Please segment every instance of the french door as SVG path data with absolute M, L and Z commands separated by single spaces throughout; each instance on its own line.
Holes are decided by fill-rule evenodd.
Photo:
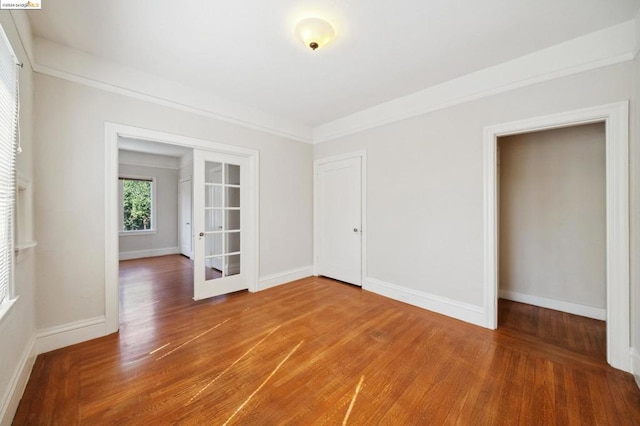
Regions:
M 249 204 L 247 187 L 248 179 L 248 158 L 194 149 L 193 187 L 194 223 L 194 299 L 198 300 L 249 288 L 249 278 L 244 264 L 246 260 L 244 253 L 251 243 L 247 230 L 248 220 L 246 208 Z

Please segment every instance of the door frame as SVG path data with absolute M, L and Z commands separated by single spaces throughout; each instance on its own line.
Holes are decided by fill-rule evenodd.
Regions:
M 253 149 L 153 130 L 110 122 L 105 122 L 105 266 L 105 306 L 106 334 L 116 333 L 119 328 L 119 265 L 118 252 L 119 246 L 118 233 L 118 141 L 119 137 L 150 141 L 244 157 L 248 159 L 248 165 L 249 183 L 248 187 L 250 204 L 247 208 L 250 238 L 253 243 L 246 251 L 246 262 L 249 292 L 258 292 L 259 256 L 259 152 Z
M 179 179 L 178 184 L 178 205 L 179 209 L 178 213 L 179 227 L 179 242 L 180 252 L 184 255 L 182 252 L 182 243 L 183 233 L 181 225 L 185 218 L 183 217 L 182 210 L 182 185 L 186 182 L 190 182 L 190 197 L 191 199 L 193 195 L 193 186 L 192 177 L 186 178 Z M 190 215 L 189 219 L 190 221 L 191 234 L 190 238 L 191 242 L 189 251 L 190 253 L 189 258 L 193 261 L 193 201 L 194 200 L 190 199 L 191 202 Z
M 605 122 L 606 182 L 606 315 L 607 361 L 611 366 L 626 371 L 630 371 L 630 327 L 629 202 L 629 101 L 615 103 L 484 127 L 483 147 L 484 229 L 484 297 L 485 327 L 492 329 L 497 329 L 498 269 L 498 222 L 497 137 L 599 122 Z
M 314 160 L 313 169 L 313 209 L 314 213 L 313 228 L 314 243 L 313 246 L 313 272 L 314 276 L 318 276 L 319 272 L 319 267 L 318 260 L 320 251 L 319 240 L 320 242 L 319 234 L 320 230 L 319 213 L 318 170 L 320 165 L 353 158 L 360 158 L 361 162 L 361 173 L 360 177 L 361 189 L 361 281 L 360 286 L 364 285 L 366 279 L 367 239 L 367 224 L 366 220 L 367 216 L 366 211 L 366 179 L 367 161 L 366 150 L 362 150 Z

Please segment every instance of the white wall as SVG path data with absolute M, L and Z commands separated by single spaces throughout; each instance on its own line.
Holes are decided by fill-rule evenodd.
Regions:
M 7 316 L 0 321 L 0 424 L 10 424 L 25 386 L 35 358 L 35 296 L 35 257 L 32 252 L 27 252 L 27 256 L 15 266 L 15 291 L 19 298 Z M 5 31 L 16 54 L 25 65 L 20 71 L 20 97 L 21 109 L 20 124 L 22 152 L 17 158 L 17 171 L 34 185 L 38 183 L 33 181 L 33 148 L 32 137 L 33 115 L 33 75 L 30 64 L 17 34 L 14 22 L 9 11 L 1 11 L 0 16 L 0 23 Z M 23 10 L 14 14 L 20 25 L 27 25 Z
M 120 259 L 129 259 L 179 253 L 178 232 L 178 189 L 179 159 L 149 154 L 142 154 L 143 160 L 138 163 L 151 164 L 167 165 L 163 167 L 157 167 L 134 165 L 135 161 L 127 151 L 119 150 L 119 174 L 123 176 L 144 177 L 155 178 L 155 214 L 154 218 L 155 224 L 155 233 L 146 235 L 120 235 L 119 240 L 119 249 Z M 133 158 L 139 159 L 140 153 Z
M 636 56 L 633 65 L 633 99 L 630 109 L 630 115 L 631 135 L 629 151 L 630 157 L 630 240 L 631 297 L 631 333 L 632 359 L 632 371 L 636 376 L 636 380 L 640 387 L 640 254 L 640 106 L 640 56 Z M 637 43 L 640 47 L 640 19 L 636 19 L 636 29 Z
M 603 122 L 585 125 L 503 137 L 499 139 L 500 203 L 499 283 L 501 294 L 507 298 L 522 301 L 524 295 L 598 308 L 606 308 L 606 239 L 605 160 L 605 126 Z
M 35 88 L 38 98 L 36 113 L 39 118 L 35 128 L 35 170 L 39 185 L 36 189 L 36 225 L 39 229 L 38 264 L 38 328 L 48 328 L 105 315 L 104 190 L 105 162 L 104 121 L 124 124 L 259 150 L 260 154 L 260 277 L 267 276 L 312 265 L 312 146 L 296 141 L 112 93 L 36 73 Z
M 417 297 L 428 298 L 456 310 L 482 306 L 483 302 L 483 130 L 485 126 L 626 100 L 631 96 L 632 63 L 626 62 L 509 91 L 364 131 L 314 146 L 314 158 L 322 158 L 363 149 L 367 149 L 367 245 L 368 255 L 366 289 L 371 279 L 400 287 L 409 302 Z

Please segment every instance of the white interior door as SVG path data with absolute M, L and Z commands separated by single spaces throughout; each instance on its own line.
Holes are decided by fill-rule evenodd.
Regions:
M 243 263 L 243 253 L 251 243 L 247 231 L 247 219 L 246 208 L 249 204 L 247 187 L 248 162 L 246 158 L 194 149 L 193 201 L 194 207 L 194 300 L 202 299 L 249 288 L 249 278 Z
M 361 157 L 356 157 L 320 164 L 317 169 L 317 201 L 318 251 L 317 256 L 318 274 L 357 285 L 362 285 L 362 206 Z
M 192 224 L 192 193 L 191 180 L 180 181 L 179 196 L 180 213 L 179 217 L 180 241 L 181 254 L 191 258 L 193 254 L 192 251 L 192 243 L 193 239 L 191 222 Z

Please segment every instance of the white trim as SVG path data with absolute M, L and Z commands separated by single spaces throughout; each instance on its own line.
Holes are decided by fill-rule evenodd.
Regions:
M 636 49 L 635 22 L 631 20 L 524 56 L 513 60 L 484 69 L 373 107 L 313 128 L 313 143 L 319 143 L 380 126 L 519 88 L 579 73 L 633 60 Z
M 192 234 L 188 236 L 190 240 L 190 245 L 188 253 L 184 253 L 182 249 L 183 229 L 182 225 L 186 218 L 183 217 L 182 206 L 183 196 L 182 185 L 187 182 L 189 182 L 189 196 L 191 201 L 192 195 L 192 176 L 179 178 L 177 187 L 178 195 L 178 235 L 179 253 L 188 257 L 193 261 L 193 246 L 194 242 L 193 233 L 193 202 L 190 207 L 189 225 Z
M 258 287 L 260 291 L 297 280 L 308 277 L 313 275 L 313 266 L 305 266 L 307 267 L 298 268 L 268 275 L 260 278 Z
M 0 302 L 0 331 L 3 329 L 5 321 L 9 318 L 17 300 L 19 299 L 19 295 L 15 297 L 10 299 L 6 299 Z
M 255 193 L 251 195 L 252 208 L 255 213 L 254 218 L 254 223 L 251 225 L 255 234 L 255 251 L 252 253 L 253 259 L 249 258 L 255 266 L 253 269 L 253 277 L 250 278 L 253 284 L 250 284 L 249 289 L 250 292 L 254 292 L 259 291 L 259 264 L 260 266 L 259 258 L 260 254 L 259 247 L 260 225 L 260 216 L 259 212 L 260 200 L 260 177 L 259 154 L 256 150 L 255 155 L 248 156 L 249 168 L 254 171 L 253 182 L 253 188 L 255 189 Z
M 28 66 L 33 72 L 33 65 L 35 62 L 33 56 L 33 43 L 32 30 L 28 16 L 27 18 L 28 12 L 25 10 L 10 10 L 10 15 L 14 25 L 16 34 L 20 42 Z
M 105 331 L 106 327 L 106 320 L 104 316 L 101 316 L 73 322 L 40 330 L 36 334 L 36 345 L 38 354 L 44 353 L 106 335 Z
M 640 51 L 640 9 L 636 14 L 633 20 L 635 27 L 636 44 L 636 48 L 634 54 L 634 61 Z
M 499 289 L 499 297 L 504 299 L 550 309 L 590 318 L 603 321 L 606 321 L 606 309 L 573 303 L 560 300 L 546 298 L 538 296 L 523 294 L 507 290 Z
M 318 169 L 320 165 L 353 158 L 360 158 L 361 162 L 361 265 L 361 287 L 367 275 L 367 236 L 368 232 L 367 223 L 367 154 L 365 149 L 357 151 L 314 160 L 313 169 L 313 209 L 314 213 L 313 226 L 313 234 L 314 238 L 313 249 L 313 275 L 318 275 L 318 257 L 320 252 L 319 241 L 320 241 L 319 234 L 318 209 L 319 209 L 317 181 Z
M 135 236 L 152 235 L 156 235 L 158 230 L 154 229 L 148 229 L 146 230 L 122 231 L 122 229 L 119 233 L 120 238 L 121 237 Z
M 473 305 L 436 295 L 385 282 L 374 278 L 367 277 L 364 282 L 363 289 L 399 301 L 450 317 L 480 326 L 484 326 L 484 311 L 482 307 Z
M 168 255 L 180 254 L 180 250 L 179 247 L 167 247 L 169 248 L 153 249 L 143 250 L 123 252 L 119 252 L 119 260 L 127 260 Z
M 309 126 L 278 117 L 270 113 L 247 106 L 232 102 L 181 83 L 177 83 L 148 73 L 139 71 L 42 38 L 36 37 L 33 42 L 37 63 L 33 63 L 33 70 L 38 73 L 94 88 L 209 118 L 251 129 L 302 142 L 311 143 L 311 130 Z
M 367 156 L 366 151 L 359 152 L 362 160 L 361 163 L 361 206 L 362 210 L 361 215 L 361 238 L 362 244 L 361 251 L 362 249 L 361 262 L 361 274 L 363 283 L 367 276 L 367 237 L 368 233 L 367 220 Z
M 483 143 L 484 170 L 483 175 L 484 199 L 484 292 L 485 326 L 492 329 L 497 327 L 498 264 L 497 243 L 497 157 L 496 150 L 498 137 L 508 135 L 596 122 L 606 122 L 606 159 L 607 299 L 607 361 L 611 366 L 629 372 L 630 366 L 629 352 L 630 339 L 629 284 L 630 280 L 629 259 L 629 160 L 628 152 L 629 102 L 625 101 L 611 104 L 485 127 Z
M 20 263 L 34 251 L 32 249 L 36 247 L 38 243 L 35 241 L 25 241 L 18 244 L 14 245 L 15 259 L 16 263 Z
M 515 89 L 579 73 L 633 60 L 638 50 L 635 30 L 639 14 L 635 19 L 567 41 L 513 60 L 484 69 L 338 119 L 315 127 L 311 129 L 304 125 L 287 121 L 247 107 L 226 105 L 220 98 L 218 106 L 203 100 L 202 93 L 190 88 L 178 87 L 172 81 L 161 84 L 156 76 L 149 76 L 150 84 L 144 81 L 147 75 L 41 38 L 35 38 L 26 51 L 32 69 L 36 72 L 95 88 L 226 122 L 307 143 L 319 143 L 411 117 Z M 24 12 L 21 17 L 26 26 L 16 24 L 17 32 L 22 40 L 33 40 L 28 30 L 28 21 Z M 157 87 L 176 86 L 158 93 Z M 235 116 L 227 116 L 230 110 L 235 112 Z
M 11 424 L 17 410 L 20 401 L 22 397 L 32 370 L 36 357 L 36 336 L 34 332 L 31 336 L 21 356 L 17 367 L 10 380 L 7 392 L 2 398 L 0 412 L 0 425 L 7 425 Z
M 119 233 L 120 229 L 119 218 L 119 182 L 117 178 L 119 174 L 118 159 L 119 155 L 118 148 L 118 126 L 111 123 L 105 123 L 105 244 L 105 304 L 106 334 L 118 332 L 119 326 L 119 288 L 118 284 L 119 278 Z
M 253 149 L 225 144 L 213 141 L 194 138 L 110 122 L 105 122 L 105 279 L 105 315 L 106 321 L 105 334 L 117 332 L 119 327 L 119 288 L 118 284 L 119 258 L 118 197 L 118 139 L 122 137 L 170 144 L 220 153 L 246 157 L 249 165 L 249 177 L 254 183 L 249 190 L 250 209 L 256 214 L 250 229 L 244 230 L 253 236 L 253 245 L 244 251 L 244 264 L 249 266 L 251 271 L 247 273 L 249 281 L 249 291 L 253 292 L 258 291 L 259 265 L 259 151 Z
M 15 262 L 20 263 L 33 252 L 32 248 L 36 246 L 38 242 L 33 241 L 33 186 L 31 180 L 18 171 L 16 171 L 16 190 L 15 233 L 16 239 L 14 246 Z
M 635 348 L 631 348 L 630 352 L 631 366 L 631 371 L 630 371 L 634 376 L 636 383 L 640 389 L 640 354 Z

